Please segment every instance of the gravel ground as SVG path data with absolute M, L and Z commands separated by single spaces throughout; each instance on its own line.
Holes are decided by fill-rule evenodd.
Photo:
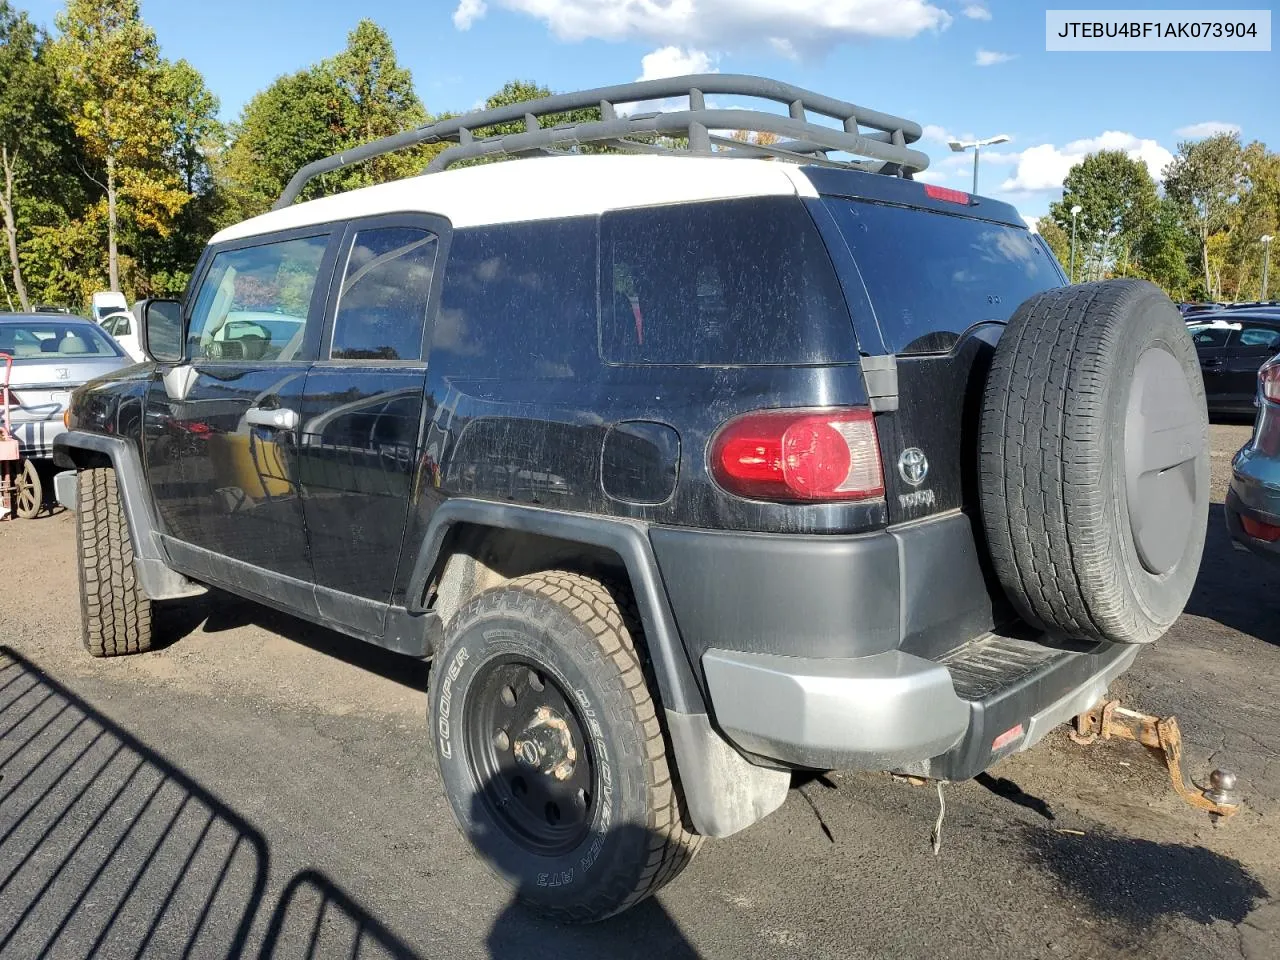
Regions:
M 95 662 L 80 647 L 73 559 L 74 519 L 66 514 L 0 525 L 6 579 L 0 618 L 0 956 L 519 957 L 977 957 L 1167 957 L 1280 958 L 1280 632 L 1280 572 L 1230 548 L 1220 509 L 1230 455 L 1249 435 L 1245 427 L 1214 426 L 1215 502 L 1204 569 L 1186 615 L 1116 686 L 1136 708 L 1179 715 L 1193 774 L 1218 764 L 1239 771 L 1248 807 L 1218 828 L 1175 798 L 1157 764 L 1132 743 L 1077 747 L 1059 733 L 973 782 L 950 786 L 940 856 L 928 847 L 937 795 L 880 775 L 839 773 L 798 783 L 785 807 L 740 836 L 706 845 L 695 863 L 658 898 L 612 921 L 582 929 L 546 924 L 525 914 L 468 850 L 442 798 L 424 725 L 426 667 L 218 593 L 165 612 L 174 643 L 145 656 Z

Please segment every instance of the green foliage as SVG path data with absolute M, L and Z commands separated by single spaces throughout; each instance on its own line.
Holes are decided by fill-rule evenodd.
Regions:
M 1218 289 L 1211 272 L 1210 257 L 1210 239 L 1228 226 L 1244 173 L 1244 156 L 1238 133 L 1226 133 L 1200 140 L 1179 143 L 1174 160 L 1166 171 L 1165 184 L 1166 194 L 1179 205 L 1184 222 L 1193 230 L 1199 241 L 1205 289 L 1212 292 Z
M 1137 274 L 1158 284 L 1175 300 L 1186 300 L 1193 296 L 1190 261 L 1195 255 L 1195 244 L 1183 226 L 1178 205 L 1173 200 L 1165 199 L 1160 202 L 1150 223 L 1139 239 L 1136 250 Z
M 1158 203 L 1156 186 L 1145 165 L 1121 151 L 1103 150 L 1086 156 L 1082 162 L 1071 169 L 1065 178 L 1063 199 L 1051 205 L 1050 216 L 1069 236 L 1072 206 L 1078 205 L 1083 208 L 1077 223 L 1077 246 L 1098 244 L 1102 247 L 1104 260 L 1110 256 L 1116 273 L 1126 272 L 1131 250 L 1151 222 Z
M 234 138 L 222 165 L 229 197 L 220 220 L 230 223 L 267 211 L 296 171 L 311 162 L 376 139 L 421 126 L 429 117 L 413 89 L 411 72 L 399 66 L 389 36 L 372 21 L 362 20 L 349 36 L 346 49 L 333 58 L 278 80 L 251 100 L 233 130 Z M 422 147 L 372 159 L 366 163 L 313 180 L 304 191 L 303 199 L 400 178 L 419 172 L 438 147 Z

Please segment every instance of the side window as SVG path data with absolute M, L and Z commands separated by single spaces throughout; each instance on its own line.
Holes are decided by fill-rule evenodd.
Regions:
M 454 230 L 439 311 L 434 327 L 430 363 L 452 376 L 478 379 L 510 376 L 525 379 L 573 378 L 597 362 L 596 279 L 597 226 L 593 217 L 511 224 Z
M 1224 326 L 1205 326 L 1198 328 L 1192 328 L 1192 336 L 1195 346 L 1203 348 L 1225 346 L 1235 328 Z
M 358 360 L 419 360 L 438 243 L 435 235 L 422 229 L 405 227 L 386 227 L 358 231 L 349 253 L 338 303 L 330 354 L 333 359 Z
M 131 332 L 129 318 L 122 315 L 115 318 L 113 328 L 110 332 L 115 336 L 129 336 Z
M 194 299 L 188 336 L 188 357 L 242 361 L 292 361 L 299 351 L 307 328 L 310 304 L 329 237 L 322 235 L 259 245 L 217 253 Z
M 1280 330 L 1267 326 L 1250 325 L 1246 324 L 1238 335 L 1237 345 L 1241 350 L 1251 353 L 1268 353 L 1280 348 Z
M 857 358 L 851 323 L 833 265 L 811 216 L 795 198 L 760 198 L 675 205 L 609 212 L 602 217 L 601 264 L 601 342 L 604 358 L 613 363 L 738 365 L 838 362 Z

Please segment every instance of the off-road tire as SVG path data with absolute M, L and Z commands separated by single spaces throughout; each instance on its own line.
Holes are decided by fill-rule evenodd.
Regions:
M 1205 540 L 1209 493 L 1208 425 L 1203 382 L 1194 346 L 1179 313 L 1163 292 L 1147 281 L 1117 280 L 1059 288 L 1038 294 L 1019 306 L 998 343 L 987 382 L 981 419 L 979 475 L 983 523 L 995 571 L 1012 604 L 1028 623 L 1055 636 L 1090 641 L 1148 643 L 1161 636 L 1181 613 L 1195 584 Z
M 433 741 L 446 794 L 461 831 L 522 902 L 544 916 L 561 921 L 594 922 L 620 912 L 652 894 L 676 876 L 694 856 L 703 839 L 687 829 L 662 724 L 637 649 L 639 626 L 602 583 L 578 574 L 555 571 L 521 577 L 476 596 L 456 614 L 434 659 L 430 682 L 430 716 Z M 612 790 L 597 808 L 587 836 L 577 848 L 561 856 L 544 856 L 523 848 L 494 825 L 494 815 L 483 802 L 461 729 L 468 715 L 468 697 L 476 694 L 471 683 L 492 660 L 512 654 L 536 663 L 598 721 L 591 749 L 602 752 Z M 599 845 L 593 858 L 585 852 Z
M 107 657 L 148 651 L 152 644 L 152 601 L 143 594 L 136 579 L 133 544 L 120 499 L 120 493 L 114 470 L 108 467 L 95 467 L 78 470 L 76 532 L 79 551 L 79 578 L 82 618 L 82 638 L 87 651 L 95 657 Z

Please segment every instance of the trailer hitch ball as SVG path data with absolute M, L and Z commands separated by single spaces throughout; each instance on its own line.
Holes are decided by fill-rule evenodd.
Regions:
M 1218 806 L 1237 806 L 1240 801 L 1236 792 L 1237 777 L 1233 772 L 1215 768 L 1209 775 L 1209 787 L 1202 792 L 1206 799 Z

